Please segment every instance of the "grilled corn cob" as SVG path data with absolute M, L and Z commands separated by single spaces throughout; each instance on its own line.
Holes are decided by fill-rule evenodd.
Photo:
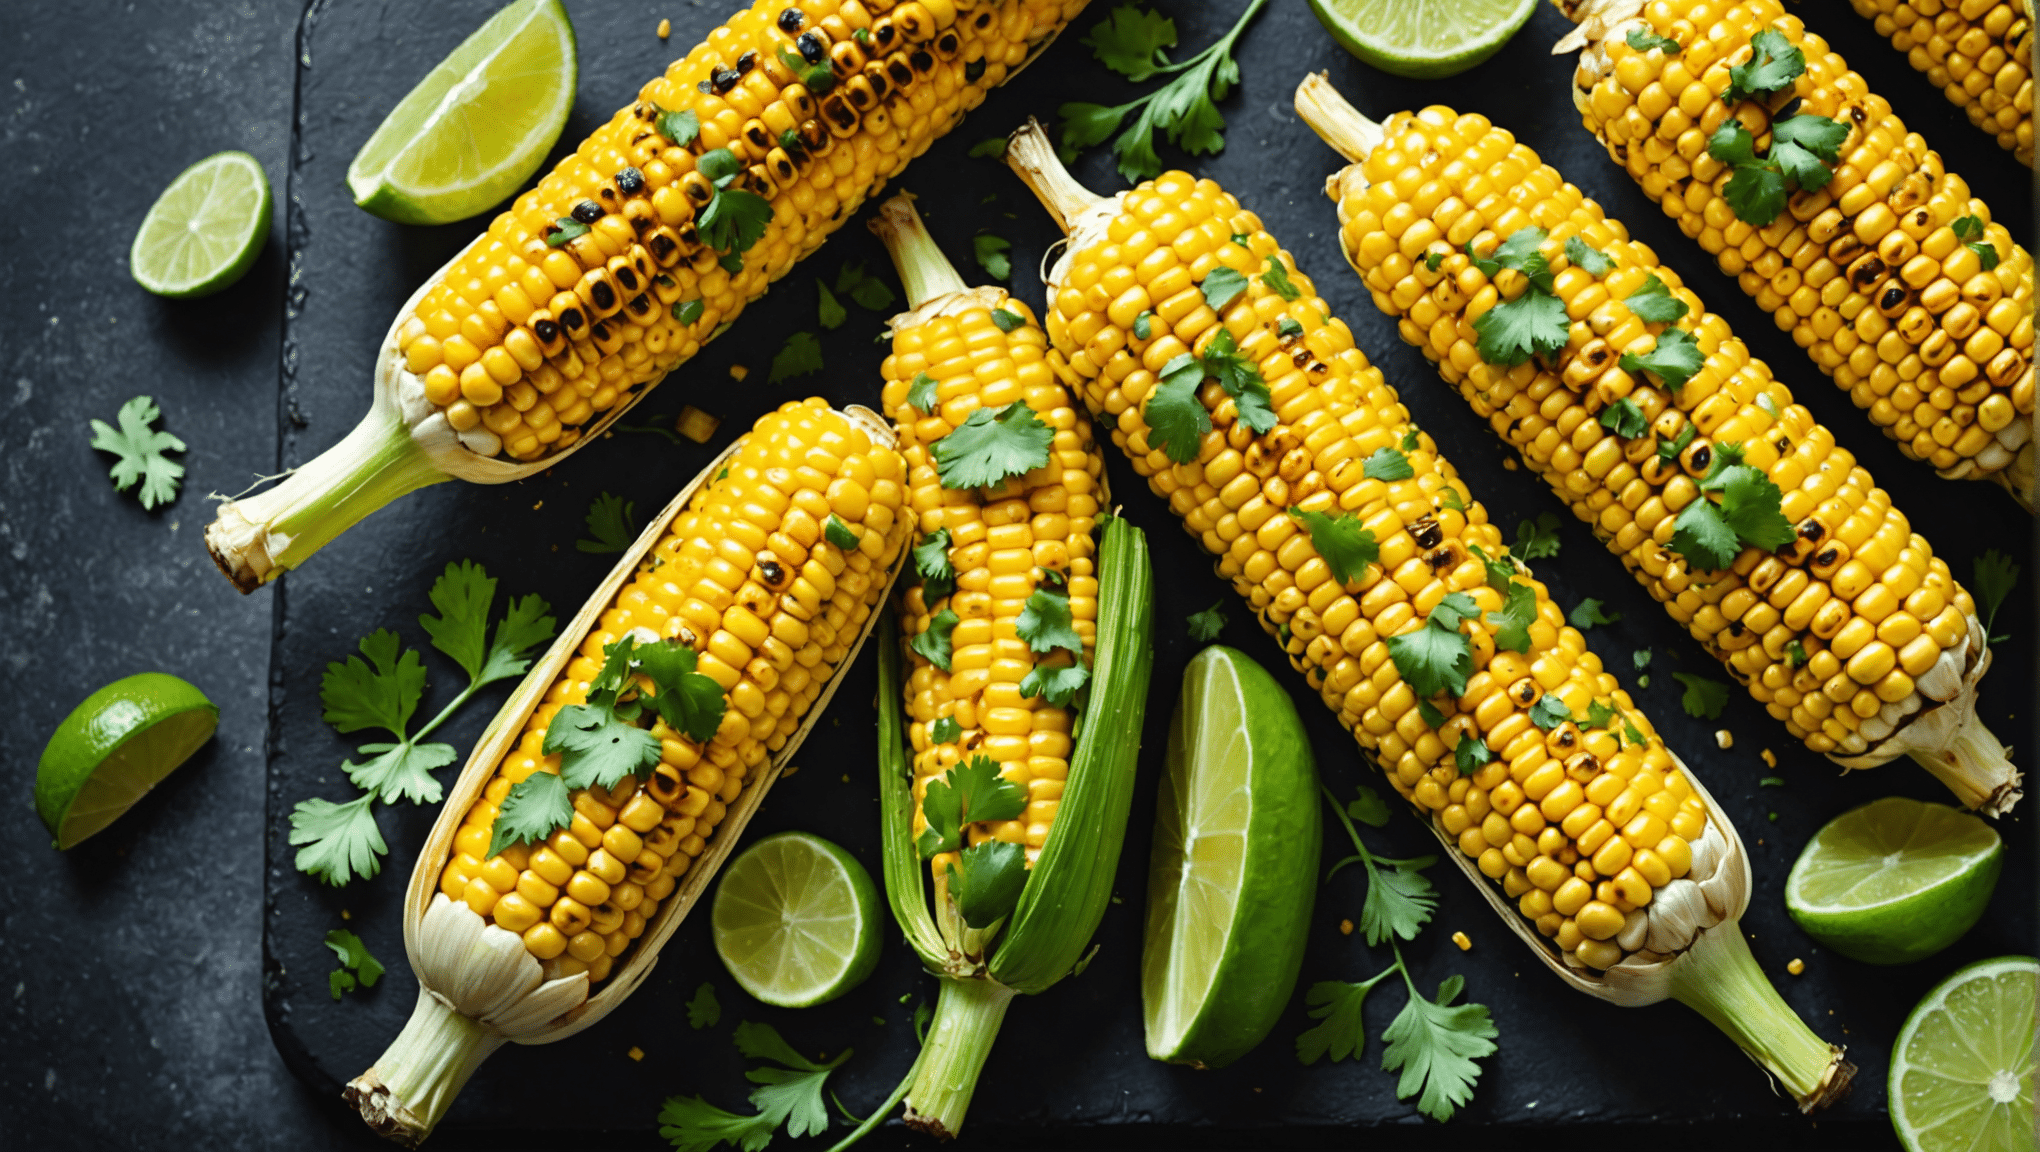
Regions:
M 1944 163 L 1841 58 L 1775 0 L 1571 0 L 1559 6 L 1581 24 L 1556 50 L 1583 47 L 1573 94 L 1585 124 L 1687 235 L 1695 239 L 1909 457 L 1928 462 L 1946 478 L 1993 479 L 2031 509 L 2033 471 L 2032 260 Z M 1815 191 L 1794 191 L 1774 220 L 1744 221 L 1725 192 L 1743 169 L 1711 154 L 1716 132 L 1732 117 L 1742 122 L 1759 154 L 1776 146 L 1771 125 L 1788 114 L 1832 118 L 1845 130 L 1831 162 L 1811 160 L 1833 177 Z M 1783 86 L 1728 103 L 1733 67 L 1751 62 L 1754 36 L 1773 31 L 1804 58 L 1803 70 Z
M 378 357 L 375 403 L 356 432 L 261 496 L 223 503 L 206 541 L 222 571 L 245 592 L 277 576 L 376 508 L 416 488 L 452 478 L 495 484 L 533 474 L 608 425 L 669 370 L 689 358 L 995 87 L 1028 62 L 1084 5 L 1084 0 L 881 0 L 843 2 L 758 0 L 673 64 L 501 215 L 402 309 Z
M 1995 137 L 1999 145 L 2031 168 L 2033 162 L 2031 53 L 2032 13 L 2028 0 L 1850 0 L 1858 14 L 1873 20 L 1878 35 L 1885 37 L 1955 105 L 1964 109 L 1973 124 Z
M 1779 1001 L 1750 958 L 1736 921 L 1747 898 L 1747 866 L 1733 830 L 1535 580 L 1509 556 L 1500 533 L 1323 301 L 1256 217 L 1214 183 L 1175 171 L 1104 200 L 1069 179 L 1040 125 L 1030 123 L 1009 142 L 1008 160 L 1071 236 L 1049 280 L 1051 363 L 1099 419 L 1113 421 L 1113 439 L 1203 545 L 1290 659 L 1540 958 L 1577 987 L 1623 1004 L 1677 997 L 1703 1010 L 1812 1109 L 1833 1098 L 1853 1070 Z M 1212 375 L 1193 386 L 1208 429 L 1178 444 L 1179 357 L 1190 355 Z
M 914 555 L 920 579 L 898 597 L 902 645 L 881 655 L 881 771 L 887 887 L 897 921 L 942 988 L 923 1054 L 901 1088 L 908 1126 L 948 1137 L 959 1132 L 979 1074 L 1014 995 L 1041 991 L 1071 971 L 1102 916 L 1124 831 L 1147 684 L 1148 570 L 1140 535 L 1121 521 L 1106 527 L 1102 559 L 1091 535 L 1102 523 L 1103 463 L 1085 419 L 1046 362 L 1046 338 L 1028 308 L 997 287 L 968 288 L 932 241 L 907 196 L 886 201 L 872 224 L 898 267 L 911 310 L 892 321 L 892 353 L 884 363 L 883 405 L 899 431 L 911 505 L 924 536 Z M 957 444 L 986 432 L 995 413 L 1004 429 L 1030 428 L 1011 456 L 986 473 L 957 458 Z M 999 871 L 1014 885 L 1004 901 L 986 905 L 983 878 Z M 853 1142 L 890 1111 L 891 1101 L 842 1145 Z M 933 917 L 922 879 L 924 865 L 933 870 Z
M 1808 747 L 1854 769 L 1911 753 L 1971 807 L 2002 814 L 2018 797 L 2020 776 L 1974 713 L 1974 689 L 1991 657 L 1972 598 L 1867 472 L 1671 271 L 1529 149 L 1482 117 L 1434 107 L 1376 125 L 1360 117 L 1320 75 L 1307 78 L 1296 94 L 1299 114 L 1354 163 L 1326 184 L 1339 209 L 1341 248 L 1398 329 L 1563 498 L 1678 621 Z M 1715 571 L 1684 538 L 1681 518 L 1723 459 L 1738 457 L 1777 486 L 1776 514 L 1790 541 L 1773 550 L 1737 542 L 1732 563 Z M 1521 269 L 1485 273 L 1474 261 L 1526 227 L 1551 272 L 1550 293 L 1563 311 L 1562 348 L 1511 367 L 1482 360 L 1481 319 L 1499 304 L 1533 290 Z M 1695 339 L 1700 366 L 1677 388 L 1652 378 L 1625 355 L 1649 355 L 1658 338 L 1632 307 Z M 1573 239 L 1614 262 L 1599 275 L 1565 255 Z
M 672 931 L 730 846 L 819 697 L 828 691 L 885 593 L 914 522 L 906 506 L 905 464 L 882 433 L 811 399 L 770 412 L 715 465 L 720 470 L 646 537 L 505 709 L 467 770 L 475 785 L 449 801 L 447 838 L 427 845 L 414 880 L 407 936 L 424 986 L 412 1022 L 376 1066 L 348 1087 L 349 1098 L 379 1132 L 413 1143 L 427 1135 L 475 1065 L 506 1038 L 541 1043 L 589 1022 L 591 987 L 607 980 L 625 996 L 648 966 L 632 946 L 649 934 L 653 950 Z M 588 766 L 590 750 L 570 734 L 588 730 L 607 745 L 639 740 L 641 752 L 601 772 Z M 661 706 L 668 692 L 700 706 L 691 712 Z M 480 950 L 494 956 L 481 972 L 465 957 Z

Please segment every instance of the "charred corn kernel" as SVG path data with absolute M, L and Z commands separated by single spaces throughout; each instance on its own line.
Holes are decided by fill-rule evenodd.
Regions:
M 1813 689 L 1839 675 L 1849 703 L 1860 688 L 1940 666 L 1956 684 L 1981 655 L 1965 626 L 1972 598 L 1857 460 L 1656 256 L 1529 149 L 1483 117 L 1436 106 L 1386 118 L 1381 142 L 1327 185 L 1338 204 L 1341 246 L 1375 299 L 1478 414 L 1500 433 L 1680 623 L 1810 749 L 1836 756 L 1890 759 L 1899 753 L 1892 734 L 1933 702 L 1911 684 L 1889 703 L 1872 692 L 1867 712 L 1829 707 Z M 1555 294 L 1575 320 L 1569 345 L 1546 359 L 1508 368 L 1482 361 L 1472 319 L 1499 295 L 1468 255 L 1438 243 L 1436 271 L 1401 256 L 1390 244 L 1389 223 L 1421 221 L 1484 252 L 1521 227 L 1543 227 Z M 1700 495 L 1696 484 L 1731 443 L 1782 490 L 1781 509 L 1798 536 L 1775 554 L 1749 547 L 1722 572 L 1697 571 L 1672 545 L 1677 511 Z M 1619 368 L 1617 352 L 1653 336 L 1626 303 L 1652 276 L 1680 302 L 1705 364 L 1677 390 Z M 1590 785 L 1584 794 L 1619 828 L 1633 820 L 1644 796 Z M 1614 260 L 1602 278 L 1570 264 L 1563 251 L 1574 238 Z M 1633 406 L 1643 431 L 1628 439 L 1600 420 L 1618 402 Z M 1350 113 L 1332 97 L 1306 115 L 1331 137 Z M 1912 650 L 1872 639 L 1896 616 L 1891 633 L 1911 638 Z M 1658 443 L 1688 441 L 1677 461 L 1659 460 Z M 1928 591 L 1913 616 L 1897 587 Z M 1951 600 L 1958 610 L 1938 634 L 1930 627 Z
M 905 465 L 900 455 L 818 399 L 786 404 L 760 421 L 741 443 L 725 471 L 672 520 L 548 693 L 455 836 L 456 853 L 441 872 L 441 890 L 524 938 L 527 949 L 557 978 L 570 956 L 592 975 L 624 952 L 712 837 L 726 807 L 740 791 L 793 732 L 874 608 L 914 520 L 905 507 Z M 485 859 L 498 811 L 512 784 L 560 769 L 559 756 L 540 753 L 547 726 L 561 707 L 584 703 L 606 647 L 627 634 L 680 642 L 701 651 L 721 637 L 743 649 L 721 729 L 704 745 L 648 717 L 663 760 L 645 781 L 629 775 L 613 787 L 577 789 L 570 795 L 571 823 L 535 845 L 513 845 Z M 833 477 L 815 466 L 825 456 L 834 473 L 870 477 L 864 524 L 878 548 L 828 557 L 839 569 L 811 610 L 767 590 L 787 588 L 792 565 L 812 563 L 808 550 L 787 538 L 804 506 L 821 506 Z M 761 637 L 756 646 L 733 637 L 754 634 L 746 620 L 764 626 L 801 616 L 836 622 L 827 637 L 811 636 L 798 649 Z M 768 701 L 777 690 L 779 703 L 750 719 L 737 706 L 747 693 Z M 803 684 L 791 690 L 773 660 L 804 670 Z
M 1090 661 L 1096 631 L 1098 586 L 1094 532 L 1104 493 L 1103 455 L 1093 440 L 1090 424 L 1048 365 L 1047 336 L 1024 303 L 991 289 L 967 290 L 904 200 L 884 204 L 873 226 L 898 266 L 914 312 L 893 325 L 891 352 L 882 365 L 884 410 L 895 423 L 906 468 L 906 502 L 917 511 L 920 540 L 946 531 L 955 590 L 929 600 L 925 583 L 911 588 L 898 600 L 902 635 L 919 637 L 943 611 L 955 614 L 948 670 L 909 646 L 905 684 L 916 798 L 952 768 L 978 755 L 991 759 L 1003 777 L 1027 790 L 1030 802 L 1016 819 L 970 824 L 967 843 L 995 840 L 1022 844 L 1030 866 L 1047 840 L 1066 774 L 1074 711 L 1024 687 L 1034 670 Z M 1002 407 L 1023 402 L 1054 434 L 1047 464 L 993 489 L 948 489 L 939 478 L 934 446 L 981 407 Z M 1019 622 L 1037 589 L 1063 599 L 1085 653 L 1079 658 L 1064 648 L 1040 654 L 1019 634 Z M 831 506 L 857 512 L 864 499 L 862 484 L 849 480 Z M 930 860 L 937 884 L 944 884 L 951 853 Z M 957 727 L 950 740 L 936 741 L 936 723 L 946 719 Z M 916 835 L 928 825 L 918 803 L 914 815 Z M 909 401 L 910 394 L 933 406 L 925 412 Z M 933 387 L 933 402 L 915 392 Z
M 1690 46 L 1667 60 L 1659 50 L 1640 53 L 1614 32 L 1582 54 L 1573 94 L 1586 125 L 1689 237 L 1693 237 L 1903 451 L 1951 478 L 1995 478 L 2024 503 L 2033 475 L 2032 259 L 1958 177 L 1826 43 L 1778 1 L 1638 0 L 1636 13 L 1649 28 Z M 1734 170 L 1706 154 L 1704 140 L 1731 114 L 1743 120 L 1760 140 L 1767 138 L 1771 107 L 1791 95 L 1802 112 L 1838 119 L 1849 128 L 1832 181 L 1818 192 L 1796 192 L 1774 222 L 1757 228 L 1736 218 L 1723 195 Z M 2001 112 L 2031 99 L 2024 54 L 2030 49 L 2030 19 L 2011 3 L 1855 0 L 1858 8 L 1907 9 L 1916 15 L 1906 28 L 1920 29 L 1919 12 L 1989 20 L 2005 41 L 1993 47 L 1985 30 L 1963 31 L 1978 63 L 1951 63 L 1979 114 L 1984 90 Z M 1805 70 L 1777 102 L 1722 104 L 1732 65 L 1751 58 L 1750 37 L 1767 28 L 1779 31 L 1804 54 Z M 1952 229 L 1969 217 L 1978 220 L 1999 262 L 1988 271 Z M 1652 86 L 1696 113 L 1652 115 L 1640 99 Z M 1632 91 L 1624 70 L 1657 76 L 1648 88 Z M 2030 163 L 2030 112 L 2013 113 L 2025 131 L 2023 157 Z M 1983 404 L 1990 404 L 1992 428 L 1981 421 Z M 1979 326 L 1991 333 L 1970 346 Z M 1931 46 L 1915 62 L 1932 63 Z M 1698 144 L 1690 159 L 1680 144 Z
M 1593 883 L 1628 868 L 1633 849 L 1599 814 L 1602 804 L 1635 793 L 1628 781 L 1647 772 L 1660 781 L 1678 777 L 1663 743 L 1539 583 L 1524 572 L 1516 580 L 1535 595 L 1525 652 L 1497 648 L 1487 625 L 1469 622 L 1471 667 L 1463 693 L 1418 700 L 1391 655 L 1388 638 L 1420 628 L 1446 594 L 1464 594 L 1486 614 L 1503 607 L 1479 555 L 1504 563 L 1505 539 L 1327 305 L 1255 216 L 1213 182 L 1173 171 L 1124 193 L 1111 216 L 1079 232 L 1049 294 L 1050 366 L 1077 391 L 1155 492 L 1168 501 L 1303 674 L 1406 799 L 1433 813 L 1442 829 L 1458 823 L 1457 846 L 1576 962 L 1606 967 L 1627 953 L 1591 946 L 1614 935 L 1624 917 L 1610 905 L 1573 929 L 1569 919 L 1593 909 Z M 1187 464 L 1170 459 L 1145 415 L 1162 366 L 1184 351 L 1205 350 L 1222 326 L 1267 386 L 1275 424 L 1256 436 L 1220 385 L 1208 380 L 1198 395 L 1213 426 Z M 1290 509 L 1352 515 L 1375 536 L 1377 560 L 1341 584 Z M 1246 289 L 1218 312 L 1204 302 L 1200 285 L 1221 265 L 1247 275 Z M 1537 705 L 1549 695 L 1583 722 L 1591 707 L 1610 708 L 1609 728 L 1585 732 L 1572 720 L 1543 727 Z M 1155 303 L 1149 337 L 1138 337 L 1115 302 L 1129 292 L 1145 292 Z M 1365 463 L 1383 449 L 1403 455 L 1412 475 L 1395 481 L 1368 478 Z M 1457 746 L 1468 740 L 1484 745 L 1486 762 L 1464 775 L 1457 765 Z M 1414 264 L 1385 231 L 1368 244 L 1407 272 Z M 1292 300 L 1262 278 L 1270 258 L 1282 262 Z M 1629 873 L 1631 892 L 1649 899 L 1649 877 L 1637 868 Z M 1622 859 L 1607 870 L 1586 862 L 1597 847 Z M 1436 728 L 1419 706 L 1436 710 Z
M 1963 108 L 1970 121 L 2029 167 L 2033 164 L 2031 45 L 2032 6 L 2024 0 L 1850 0 L 1857 13 L 1872 20 L 1879 35 L 1885 37 L 1956 106 Z
M 546 412 L 530 433 L 480 420 L 454 424 L 470 451 L 528 462 L 565 449 L 586 426 L 687 359 L 1013 72 L 1083 8 L 1083 0 L 1008 0 L 1004 5 L 933 4 L 895 11 L 886 3 L 821 15 L 780 0 L 758 0 L 665 70 L 492 223 L 487 234 L 428 288 L 398 338 L 404 368 L 418 377 L 443 364 L 460 382 L 451 399 L 443 379 L 426 388 L 426 398 L 449 416 L 462 398 L 484 417 L 529 397 L 504 390 L 542 362 L 576 390 L 562 404 L 548 388 L 532 404 Z M 700 218 L 721 191 L 697 168 L 707 153 L 727 148 L 741 168 L 730 190 L 763 197 L 771 211 L 762 236 L 742 252 L 717 250 L 699 231 Z M 699 135 L 680 142 L 665 136 L 664 113 L 692 112 Z M 829 66 L 802 76 L 783 61 L 788 56 Z

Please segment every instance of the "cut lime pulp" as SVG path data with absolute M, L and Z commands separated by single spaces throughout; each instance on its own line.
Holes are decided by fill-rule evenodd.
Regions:
M 1190 661 L 1170 731 L 1166 775 L 1161 783 L 1149 877 L 1149 908 L 1141 965 L 1147 1049 L 1152 1058 L 1205 1067 L 1224 1066 L 1253 1048 L 1275 1024 L 1294 987 L 1306 938 L 1322 838 L 1314 760 L 1302 724 L 1289 697 L 1265 670 L 1237 650 L 1213 645 Z
M 1470 69 L 1494 54 L 1525 24 L 1536 7 L 1537 0 L 1310 0 L 1313 12 L 1342 47 L 1366 63 L 1397 76 L 1422 79 L 1447 77 Z
M 1816 833 L 1792 868 L 1785 889 L 1787 911 L 1812 938 L 1844 955 L 1870 963 L 1901 964 L 1925 958 L 1953 943 L 1976 922 L 1989 902 L 2004 862 L 2000 836 L 1983 820 L 1949 806 L 1889 796 L 1843 814 Z
M 220 291 L 240 279 L 256 259 L 268 233 L 272 205 L 269 186 L 260 163 L 245 152 L 225 150 L 186 168 L 162 193 L 143 220 L 130 249 L 131 276 L 144 288 L 157 295 L 178 298 L 202 297 Z
M 218 724 L 218 709 L 195 686 L 166 673 L 152 672 L 131 676 L 103 687 L 77 706 L 54 731 L 38 764 L 34 794 L 37 811 L 60 849 L 67 849 L 97 833 L 130 808 L 210 738 Z
M 473 216 L 504 200 L 535 172 L 560 135 L 572 105 L 576 82 L 576 46 L 572 25 L 558 0 L 518 0 L 502 9 L 463 42 L 399 102 L 360 150 L 349 168 L 347 180 L 358 206 L 380 217 L 406 224 L 442 224 Z
M 1916 1006 L 1894 1043 L 1888 1085 L 1890 1116 L 1896 1133 L 1908 1152 L 2034 1152 L 2036 994 L 2040 994 L 2040 959 L 2011 956 L 1977 962 L 1957 971 Z
M 832 1000 L 864 980 L 876 965 L 880 944 L 878 892 L 867 870 L 843 848 L 809 833 L 789 832 L 767 837 L 747 848 L 726 866 L 712 908 L 712 931 L 716 951 L 737 983 L 758 1000 L 778 1007 L 808 1007 Z

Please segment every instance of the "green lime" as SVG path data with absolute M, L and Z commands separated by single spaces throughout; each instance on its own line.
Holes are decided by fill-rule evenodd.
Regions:
M 2036 994 L 2040 994 L 2040 959 L 2008 956 L 1973 963 L 1951 976 L 1915 1006 L 1893 1046 L 1888 1085 L 1889 1108 L 1894 1129 L 1907 1152 L 2032 1152 L 2035 1148 L 2035 1070 Z
M 1213 645 L 1189 662 L 1170 731 L 1166 767 L 1158 798 L 1141 974 L 1147 1051 L 1155 1059 L 1215 1069 L 1251 1051 L 1276 1023 L 1292 992 L 1304 952 L 1322 837 L 1314 759 L 1293 701 L 1268 672 L 1238 650 Z
M 747 848 L 726 866 L 712 909 L 713 942 L 719 955 L 736 982 L 758 1000 L 779 1007 L 808 1007 L 831 1001 L 864 980 L 876 966 L 880 944 L 880 896 L 867 870 L 847 850 L 808 833 L 788 832 L 766 837 Z
M 187 168 L 165 189 L 145 217 L 130 250 L 131 277 L 147 291 L 165 297 L 188 298 L 206 296 L 226 288 L 242 277 L 254 262 L 268 235 L 271 211 L 271 191 L 260 162 L 243 151 L 221 151 Z
M 209 739 L 218 725 L 218 709 L 200 690 L 180 678 L 157 671 L 130 676 L 101 688 L 78 705 L 57 728 L 44 749 L 37 770 L 34 796 L 37 812 L 61 849 L 68 849 L 105 828 L 138 801 Z
M 353 159 L 346 179 L 358 205 L 376 216 L 406 224 L 444 224 L 478 214 L 508 197 L 536 171 L 560 135 L 572 106 L 576 83 L 576 45 L 572 25 L 559 0 L 517 0 L 499 11 L 444 59 L 398 103 Z
M 1786 881 L 1787 911 L 1811 937 L 1846 956 L 1869 963 L 1900 964 L 1920 960 L 1950 945 L 1975 923 L 1989 901 L 2003 865 L 2003 844 L 1995 831 L 1980 818 L 1948 806 L 1889 796 L 1845 813 L 1822 828 L 1801 853 Z
M 1452 0 L 1446 3 L 1418 3 L 1411 0 L 1309 0 L 1313 12 L 1341 46 L 1361 60 L 1392 75 L 1422 79 L 1449 77 L 1470 69 L 1494 54 L 1526 23 L 1538 0 Z

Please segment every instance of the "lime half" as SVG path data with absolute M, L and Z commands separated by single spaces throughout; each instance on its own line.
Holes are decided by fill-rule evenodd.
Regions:
M 711 910 L 715 949 L 736 982 L 755 998 L 777 1007 L 809 1007 L 830 1001 L 863 981 L 876 966 L 880 945 L 879 896 L 868 871 L 843 848 L 810 833 L 788 832 L 761 839 L 727 864 Z
M 1149 905 L 1141 965 L 1147 1050 L 1154 1059 L 1205 1067 L 1222 1067 L 1254 1048 L 1275 1024 L 1294 989 L 1306 939 L 1322 837 L 1314 759 L 1291 698 L 1263 668 L 1237 650 L 1213 645 L 1188 664 L 1168 743 L 1166 774 L 1160 786 L 1149 876 Z
M 1925 958 L 1953 943 L 1977 921 L 1989 901 L 2002 868 L 2004 849 L 1997 833 L 1980 818 L 1948 806 L 1889 796 L 1845 813 L 1822 828 L 1802 852 L 1787 879 L 1785 894 L 1788 912 L 1811 937 L 1846 956 L 1869 963 L 1902 964 Z
M 405 224 L 443 224 L 475 215 L 504 200 L 536 171 L 562 131 L 573 102 L 576 83 L 576 47 L 572 25 L 558 0 L 515 0 L 475 31 L 400 101 L 356 155 L 346 180 L 359 206 L 380 217 Z
M 1448 77 L 1470 69 L 1493 55 L 1524 25 L 1536 7 L 1537 0 L 1310 0 L 1312 10 L 1341 46 L 1361 60 L 1392 75 L 1422 79 Z
M 207 296 L 228 287 L 243 276 L 259 254 L 269 231 L 272 200 L 269 185 L 259 161 L 243 151 L 226 151 L 212 155 L 186 169 L 164 190 L 143 220 L 130 252 L 131 276 L 145 289 L 160 296 L 186 298 Z
M 34 794 L 37 812 L 61 849 L 67 849 L 99 832 L 131 807 L 210 738 L 218 724 L 218 708 L 192 684 L 166 673 L 152 672 L 126 677 L 96 691 L 70 713 L 51 736 L 38 764 Z
M 2040 959 L 2011 956 L 1977 962 L 1957 971 L 1917 1005 L 1903 1027 L 1893 1048 L 1888 1087 L 1890 1115 L 1896 1134 L 1909 1152 L 2034 1152 L 2036 994 L 2040 994 Z

